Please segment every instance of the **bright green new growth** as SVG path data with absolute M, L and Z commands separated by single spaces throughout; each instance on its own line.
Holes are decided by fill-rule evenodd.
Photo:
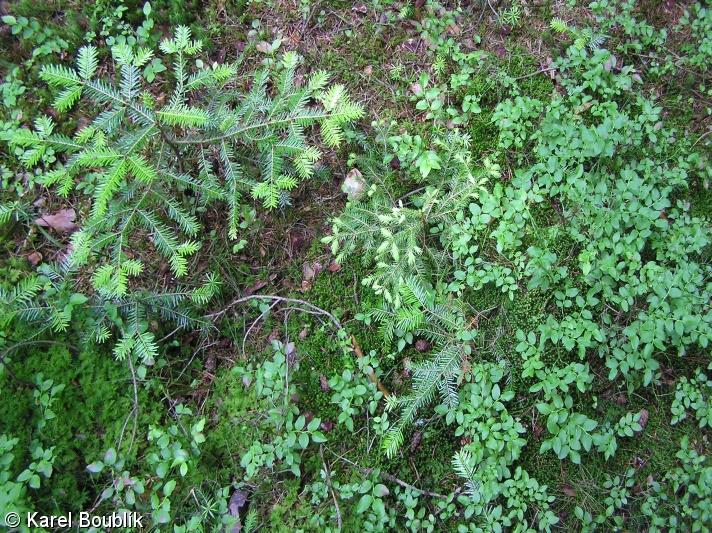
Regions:
M 126 251 L 137 232 L 150 234 L 156 250 L 168 260 L 172 272 L 179 278 L 187 272 L 188 258 L 201 247 L 195 239 L 201 226 L 180 192 L 190 190 L 201 205 L 220 199 L 228 205 L 228 235 L 237 238 L 242 194 L 249 193 L 270 209 L 289 204 L 289 191 L 312 176 L 321 152 L 306 142 L 306 127 L 318 123 L 325 145 L 336 148 L 343 139 L 343 127 L 362 116 L 361 107 L 350 102 L 342 86 L 328 86 L 328 77 L 323 71 L 313 75 L 304 87 L 296 87 L 293 76 L 299 60 L 294 52 L 286 54 L 273 72 L 259 71 L 251 79 L 251 89 L 243 94 L 237 63 L 189 69 L 188 59 L 202 50 L 200 41 L 191 40 L 190 29 L 178 27 L 174 38 L 163 40 L 159 49 L 173 60 L 173 93 L 159 104 L 143 82 L 140 68 L 154 56 L 153 50 L 118 45 L 112 49 L 116 74 L 114 81 L 95 77 L 98 51 L 89 45 L 79 51 L 76 67 L 44 66 L 40 77 L 59 92 L 53 106 L 64 113 L 85 97 L 104 109 L 71 138 L 55 132 L 51 118 L 37 119 L 34 131 L 20 130 L 11 142 L 27 149 L 23 161 L 28 168 L 37 164 L 48 146 L 67 156 L 66 163 L 44 174 L 44 185 L 57 185 L 60 193 L 66 195 L 88 174 L 95 177 L 90 216 L 73 238 L 73 250 L 67 261 L 71 270 L 88 263 L 89 259 L 106 250 L 112 259 L 94 274 L 95 287 L 115 296 L 125 295 L 127 279 L 141 273 L 141 262 L 127 258 Z
M 439 393 L 442 404 L 450 408 L 455 408 L 459 402 L 457 390 L 458 381 L 461 377 L 463 363 L 472 352 L 471 341 L 477 333 L 469 330 L 466 325 L 464 310 L 451 302 L 435 300 L 434 291 L 426 289 L 416 278 L 407 278 L 400 289 L 401 306 L 396 308 L 389 305 L 371 310 L 369 315 L 380 323 L 384 340 L 390 343 L 393 338 L 393 332 L 397 329 L 415 336 L 429 339 L 434 345 L 433 354 L 427 361 L 410 366 L 413 382 L 413 390 L 404 397 L 389 396 L 386 401 L 386 410 L 400 409 L 400 419 L 388 431 L 384 437 L 382 446 L 388 457 L 393 457 L 403 443 L 405 428 L 413 422 L 419 410 L 428 405 Z
M 387 190 L 374 186 L 366 201 L 348 203 L 343 213 L 333 220 L 333 234 L 324 238 L 323 242 L 329 244 L 338 261 L 342 261 L 357 251 L 361 254 L 363 264 L 375 264 L 375 272 L 363 279 L 362 283 L 370 287 L 396 308 L 401 306 L 402 301 L 400 291 L 408 278 L 414 275 L 427 275 L 440 263 L 446 260 L 446 255 L 436 248 L 424 247 L 423 243 L 431 236 L 447 232 L 447 228 L 455 222 L 458 211 L 462 210 L 484 190 L 484 184 L 499 175 L 499 167 L 485 160 L 481 168 L 475 166 L 468 152 L 470 140 L 468 136 L 455 132 L 437 144 L 445 152 L 440 158 L 441 164 L 437 172 L 429 173 L 428 183 L 418 205 L 392 198 Z
M 15 141 L 0 160 L 0 181 L 11 188 L 0 206 L 2 244 L 9 254 L 0 264 L 0 379 L 10 394 L 3 417 L 36 422 L 0 436 L 0 500 L 15 511 L 93 508 L 102 514 L 124 509 L 142 513 L 155 530 L 454 531 L 706 531 L 712 519 L 712 470 L 709 459 L 712 316 L 709 119 L 712 11 L 697 3 L 676 22 L 629 0 L 550 6 L 557 18 L 541 20 L 542 10 L 515 0 L 480 10 L 380 0 L 365 10 L 299 0 L 304 38 L 298 42 L 281 34 L 283 1 L 226 3 L 224 13 L 198 13 L 195 3 L 153 0 L 155 13 L 171 13 L 154 28 L 151 3 L 143 4 L 144 25 L 134 32 L 132 7 L 99 3 L 90 9 L 89 33 L 71 42 L 105 42 L 111 53 L 85 45 L 72 68 L 51 65 L 45 56 L 69 50 L 32 18 L 4 16 L 20 48 L 37 45 L 25 67 L 12 64 L 0 86 L 0 139 Z M 347 178 L 348 201 L 325 239 L 333 254 L 303 240 L 318 236 L 341 199 L 293 192 L 321 170 L 320 152 L 348 142 L 349 154 L 330 152 Z M 315 68 L 325 67 L 360 91 L 380 118 L 366 132 L 351 131 L 346 123 L 362 114 L 322 72 L 304 76 L 294 53 L 275 54 L 285 46 L 298 47 Z M 253 74 L 238 63 L 203 65 L 201 43 L 183 26 L 159 42 L 175 22 L 208 32 L 224 50 L 246 35 L 245 63 L 263 65 Z M 75 236 L 31 221 L 69 203 L 77 211 Z M 15 103 L 27 84 L 35 90 L 27 105 L 56 99 L 51 120 Z M 270 236 L 252 248 L 257 226 Z M 273 211 L 256 219 L 255 202 Z M 220 291 L 225 301 L 206 311 Z M 17 130 L 32 119 L 34 130 Z
M 180 327 L 205 327 L 207 323 L 196 318 L 189 307 L 205 305 L 218 291 L 220 281 L 210 273 L 202 286 L 159 293 L 130 290 L 131 282 L 147 270 L 140 255 L 147 239 L 167 263 L 175 278 L 186 276 L 190 258 L 201 248 L 201 226 L 194 209 L 219 200 L 227 204 L 227 235 L 237 239 L 244 194 L 250 195 L 269 208 L 289 205 L 289 191 L 312 176 L 321 152 L 307 141 L 308 126 L 319 125 L 323 143 L 336 148 L 343 139 L 343 128 L 363 115 L 361 108 L 349 100 L 342 85 L 329 86 L 326 72 L 316 72 L 302 88 L 294 83 L 298 55 L 287 52 L 273 70 L 262 70 L 249 77 L 238 75 L 239 63 L 193 67 L 188 62 L 202 50 L 202 42 L 191 39 L 190 29 L 178 26 L 174 37 L 162 40 L 159 50 L 173 61 L 172 79 L 145 83 L 141 68 L 154 57 L 154 50 L 120 45 L 112 47 L 114 79 L 97 76 L 98 50 L 92 46 L 81 47 L 74 68 L 61 65 L 44 66 L 39 76 L 58 93 L 54 101 L 55 110 L 64 114 L 83 100 L 90 100 L 100 111 L 71 137 L 57 131 L 49 116 L 36 119 L 34 131 L 19 129 L 11 139 L 11 145 L 24 148 L 22 162 L 28 169 L 39 165 L 48 148 L 65 157 L 64 163 L 44 170 L 43 185 L 56 186 L 59 194 L 67 196 L 77 185 L 82 194 L 91 194 L 90 213 L 71 238 L 71 248 L 59 269 L 44 268 L 56 290 L 67 291 L 67 280 L 88 269 L 96 298 L 91 325 L 84 333 L 87 339 L 102 342 L 109 338 L 111 329 L 118 326 L 123 335 L 113 351 L 120 360 L 132 352 L 141 363 L 152 364 L 159 349 L 152 333 L 147 331 L 148 315 L 156 314 Z M 67 331 L 76 301 L 67 305 L 50 298 L 40 302 L 35 298 L 47 284 L 33 278 L 14 292 L 1 295 L 6 321 L 19 317 L 38 323 L 49 318 L 52 331 Z M 170 81 L 173 87 L 171 95 L 157 99 L 150 87 Z M 9 203 L 0 209 L 0 222 L 8 222 L 20 207 Z

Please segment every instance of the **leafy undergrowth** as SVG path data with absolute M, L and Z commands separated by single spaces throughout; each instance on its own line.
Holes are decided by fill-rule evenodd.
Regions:
M 0 520 L 10 511 L 55 515 L 138 511 L 147 530 L 214 531 L 705 531 L 712 522 L 712 468 L 708 459 L 712 411 L 709 122 L 712 14 L 703 4 L 658 2 L 498 3 L 260 1 L 199 4 L 162 0 L 74 6 L 65 13 L 23 1 L 3 7 L 0 193 L 0 377 L 3 393 L 0 439 Z M 22 514 L 19 530 L 37 530 Z

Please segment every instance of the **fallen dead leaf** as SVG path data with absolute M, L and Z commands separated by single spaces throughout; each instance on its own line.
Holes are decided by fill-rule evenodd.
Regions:
M 303 281 L 309 282 L 313 280 L 316 275 L 316 273 L 312 266 L 308 263 L 304 263 L 302 269 Z
M 446 29 L 446 33 L 450 35 L 455 37 L 460 35 L 462 32 L 462 28 L 457 24 L 456 23 L 449 25 Z
M 316 261 L 313 263 L 304 263 L 302 271 L 303 271 L 303 279 L 307 281 L 312 281 L 318 274 L 324 270 L 324 267 L 320 261 Z
M 410 452 L 412 453 L 416 451 L 420 444 L 422 440 L 423 435 L 421 431 L 416 431 L 413 435 L 410 447 Z
M 303 278 L 301 282 L 301 290 L 306 291 L 310 289 L 312 285 L 313 280 L 320 272 L 324 270 L 324 266 L 318 261 L 313 262 L 315 263 L 304 263 L 302 269 Z
M 294 342 L 288 342 L 285 347 L 285 354 L 288 364 L 293 365 L 296 361 L 296 348 Z
M 35 252 L 30 253 L 27 257 L 27 258 L 31 265 L 35 266 L 41 262 L 42 260 L 42 254 L 39 254 L 41 253 L 35 251 Z
M 328 392 L 330 391 L 330 387 L 328 381 L 328 380 L 324 374 L 320 375 L 320 386 L 322 391 L 324 392 Z
M 644 429 L 646 426 L 648 422 L 649 418 L 649 413 L 647 409 L 642 409 L 640 412 L 640 417 L 638 421 L 642 428 Z
M 431 347 L 431 343 L 424 339 L 420 339 L 416 341 L 415 346 L 416 350 L 420 352 L 427 352 Z
M 53 214 L 43 215 L 33 222 L 37 225 L 45 227 L 49 227 L 59 233 L 71 233 L 77 230 L 78 226 L 74 222 L 76 214 L 74 209 L 63 209 Z
M 412 363 L 410 357 L 406 357 L 402 360 L 403 364 L 403 368 L 402 375 L 407 378 L 409 378 L 410 377 L 412 373 L 411 368 Z
M 242 512 L 246 509 L 248 494 L 246 491 L 236 490 L 230 498 L 228 508 L 231 516 L 238 519 L 237 523 L 232 527 L 231 532 L 234 533 L 239 533 L 242 529 Z
M 564 494 L 570 497 L 575 497 L 577 494 L 576 490 L 571 486 L 567 484 L 563 485 L 561 489 Z
M 359 198 L 364 192 L 366 188 L 366 182 L 361 173 L 357 168 L 353 168 L 346 175 L 341 187 L 342 192 L 346 193 L 349 200 L 354 200 Z
M 244 293 L 244 296 L 250 296 L 254 294 L 261 289 L 267 285 L 269 283 L 265 280 L 258 280 L 251 286 L 246 289 Z
M 267 339 L 269 343 L 271 343 L 276 340 L 280 340 L 280 334 L 278 329 L 275 329 L 269 332 L 268 339 Z
M 342 265 L 334 261 L 331 261 L 327 268 L 329 272 L 330 272 L 334 273 L 339 271 L 342 269 Z
M 271 53 L 272 49 L 271 44 L 265 41 L 261 41 L 255 45 L 256 50 L 262 53 L 267 54 Z

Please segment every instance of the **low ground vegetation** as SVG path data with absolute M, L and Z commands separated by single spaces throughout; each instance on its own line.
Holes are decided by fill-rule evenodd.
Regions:
M 36 511 L 42 514 L 139 512 L 147 528 L 163 531 L 707 531 L 712 523 L 712 465 L 709 459 L 712 389 L 710 172 L 712 9 L 696 2 L 456 2 L 373 0 L 361 3 L 263 0 L 220 2 L 128 1 L 58 6 L 21 0 L 2 5 L 0 152 L 0 383 L 0 513 Z

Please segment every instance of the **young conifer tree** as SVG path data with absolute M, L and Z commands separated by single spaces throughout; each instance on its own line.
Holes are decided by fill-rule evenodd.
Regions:
M 212 275 L 199 289 L 178 289 L 159 294 L 143 294 L 131 280 L 147 270 L 146 257 L 158 254 L 164 258 L 174 278 L 184 278 L 189 271 L 189 259 L 200 247 L 202 226 L 197 214 L 199 208 L 217 202 L 224 206 L 228 237 L 237 239 L 243 205 L 255 199 L 268 209 L 289 205 L 290 193 L 299 183 L 312 177 L 321 154 L 313 137 L 308 138 L 309 128 L 317 125 L 323 145 L 330 148 L 338 147 L 344 139 L 344 127 L 363 116 L 362 108 L 351 101 L 342 85 L 330 85 L 328 74 L 319 70 L 302 83 L 296 83 L 299 56 L 289 51 L 274 66 L 243 75 L 239 62 L 204 66 L 196 58 L 202 49 L 202 42 L 193 39 L 188 27 L 177 27 L 173 37 L 162 40 L 159 53 L 173 65 L 166 78 L 147 83 L 141 69 L 157 55 L 155 50 L 121 45 L 111 48 L 112 63 L 100 66 L 100 50 L 90 45 L 80 48 L 75 66 L 47 65 L 41 70 L 41 78 L 58 92 L 53 104 L 59 118 L 74 109 L 81 125 L 73 135 L 66 135 L 49 116 L 37 119 L 33 130 L 23 129 L 15 134 L 10 144 L 24 148 L 23 163 L 28 169 L 40 165 L 44 154 L 51 148 L 60 161 L 55 167 L 44 169 L 42 183 L 64 196 L 76 194 L 75 201 L 83 207 L 79 230 L 73 234 L 69 253 L 56 272 L 59 276 L 89 275 L 97 298 L 115 302 L 132 317 L 117 348 L 118 355 L 144 346 L 141 352 L 149 357 L 154 350 L 141 324 L 149 311 L 157 311 L 184 327 L 193 321 L 180 306 L 186 302 L 202 305 L 217 291 L 218 280 Z M 27 287 L 18 287 L 16 298 L 7 293 L 9 307 L 14 299 L 36 310 L 41 307 L 29 304 Z M 0 208 L 0 221 L 9 221 L 17 205 Z M 109 336 L 104 323 L 97 332 L 97 339 Z M 23 310 L 22 314 L 39 318 L 42 313 Z

